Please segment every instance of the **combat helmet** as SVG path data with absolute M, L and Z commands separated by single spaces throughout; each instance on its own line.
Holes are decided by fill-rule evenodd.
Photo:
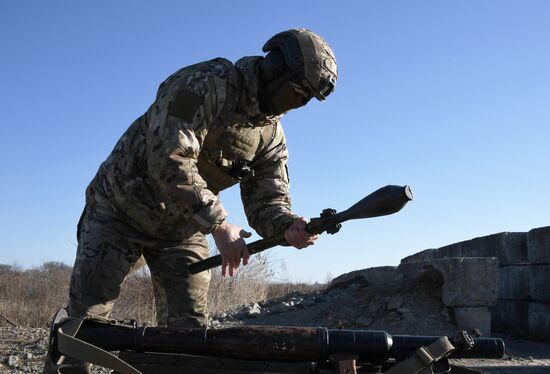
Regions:
M 318 35 L 307 29 L 300 28 L 288 30 L 275 35 L 266 42 L 262 49 L 265 53 L 276 50 L 280 50 L 284 57 L 286 65 L 301 79 L 300 84 L 319 100 L 324 100 L 334 89 L 337 78 L 337 66 L 335 56 L 328 44 Z

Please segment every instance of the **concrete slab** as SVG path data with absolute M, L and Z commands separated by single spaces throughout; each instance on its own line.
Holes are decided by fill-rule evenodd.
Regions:
M 532 299 L 536 301 L 545 302 L 550 302 L 550 265 L 531 265 L 528 267 L 529 271 L 529 293 Z
M 527 237 L 528 255 L 528 259 L 531 263 L 536 264 L 550 264 L 550 226 L 547 226 L 530 230 Z
M 527 233 L 523 232 L 502 232 L 452 244 L 435 249 L 428 249 L 409 256 L 401 260 L 402 263 L 417 261 L 424 261 L 434 259 L 440 259 L 450 257 L 497 257 L 501 266 L 521 264 L 528 264 L 527 247 Z
M 496 331 L 514 336 L 524 338 L 528 338 L 529 334 L 528 315 L 529 317 L 529 302 L 525 300 L 498 300 L 496 306 L 490 308 L 492 318 L 491 319 L 492 332 Z
M 459 329 L 470 331 L 477 328 L 485 338 L 491 336 L 491 313 L 487 307 L 459 307 L 453 309 L 454 317 Z
M 450 258 L 417 262 L 403 263 L 398 266 L 397 271 L 403 274 L 405 280 L 417 280 L 423 277 L 438 275 L 442 277 L 443 281 L 442 292 L 442 300 L 445 306 L 450 307 L 465 307 L 488 306 L 495 305 L 497 301 L 498 279 L 498 260 L 493 257 L 481 257 L 477 258 Z
M 410 262 L 424 261 L 434 259 L 434 252 L 438 250 L 436 249 L 431 248 L 433 249 L 427 249 L 416 253 L 412 255 L 408 256 L 404 258 L 399 262 L 403 263 Z
M 517 300 L 529 300 L 530 296 L 529 285 L 529 270 L 530 266 L 526 265 L 517 265 L 513 266 L 505 266 L 499 268 L 499 290 L 498 299 Z
M 523 232 L 503 232 L 495 234 L 472 239 L 463 243 L 463 252 L 466 257 L 470 256 L 491 257 L 496 256 L 499 260 L 500 266 L 523 264 L 528 263 L 527 252 L 527 233 Z
M 331 281 L 330 288 L 344 288 L 354 283 L 365 284 L 376 286 L 382 286 L 392 282 L 400 278 L 396 267 L 392 266 L 381 266 L 354 271 L 340 275 Z
M 529 302 L 529 331 L 530 339 L 545 341 L 550 342 L 550 303 L 545 303 Z

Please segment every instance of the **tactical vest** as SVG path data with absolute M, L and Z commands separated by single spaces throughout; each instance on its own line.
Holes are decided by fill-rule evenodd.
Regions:
M 253 127 L 240 123 L 226 124 L 218 122 L 208 132 L 205 138 L 201 152 L 198 158 L 197 166 L 200 174 L 203 178 L 212 192 L 217 193 L 238 183 L 243 179 L 254 175 L 254 167 L 253 162 L 257 154 L 261 152 L 270 142 L 275 137 L 276 123 L 259 127 Z
M 238 113 L 238 101 L 244 91 L 242 77 L 228 60 L 222 60 L 227 65 L 228 77 L 228 87 L 227 100 L 220 115 L 207 132 L 198 158 L 197 167 L 208 187 L 215 194 L 238 183 L 246 178 L 254 175 L 253 162 L 255 158 L 275 138 L 277 121 L 269 117 L 261 116 L 256 119 L 251 119 L 245 115 Z

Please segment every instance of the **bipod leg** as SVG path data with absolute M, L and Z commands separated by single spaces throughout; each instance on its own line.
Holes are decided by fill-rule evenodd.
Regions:
M 330 361 L 334 364 L 337 374 L 356 374 L 357 370 L 356 365 L 357 355 L 349 353 L 338 353 L 330 356 Z

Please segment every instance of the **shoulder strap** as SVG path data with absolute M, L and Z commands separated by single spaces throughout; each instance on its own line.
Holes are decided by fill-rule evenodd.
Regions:
M 86 317 L 68 321 L 57 329 L 57 345 L 58 351 L 62 354 L 85 362 L 89 362 L 107 368 L 112 369 L 121 374 L 141 374 L 141 372 L 109 352 L 79 339 L 75 337 Z
M 427 347 L 421 347 L 417 349 L 413 355 L 405 360 L 400 362 L 388 370 L 383 373 L 385 374 L 407 374 L 428 373 L 432 373 L 430 368 L 433 363 L 446 357 L 456 349 L 451 343 L 448 338 L 448 337 L 444 336 L 431 344 Z

